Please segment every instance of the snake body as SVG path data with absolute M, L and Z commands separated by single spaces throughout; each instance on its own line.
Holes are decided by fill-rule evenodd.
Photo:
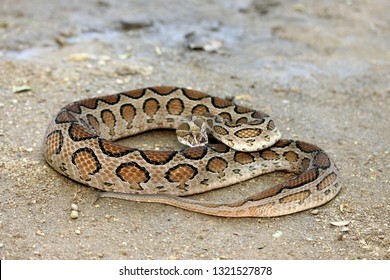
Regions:
M 46 131 L 44 143 L 44 155 L 50 166 L 60 173 L 76 181 L 103 191 L 100 197 L 110 197 L 142 202 L 155 202 L 174 206 L 191 211 L 217 216 L 232 217 L 269 217 L 289 214 L 322 205 L 336 196 L 340 189 L 338 169 L 328 154 L 316 146 L 302 141 L 280 139 L 280 134 L 273 121 L 267 114 L 237 105 L 228 100 L 219 98 L 194 90 L 166 86 L 147 88 L 73 102 L 62 108 L 53 119 Z M 295 173 L 295 177 L 275 186 L 242 200 L 231 203 L 214 203 L 190 199 L 183 196 L 200 193 L 238 183 L 263 174 L 279 170 Z M 193 129 L 190 124 L 200 127 L 223 143 L 211 144 L 206 141 L 178 150 L 155 151 L 125 147 L 113 141 L 149 130 L 164 128 L 173 129 L 179 128 L 176 132 L 183 142 L 190 142 L 200 135 L 191 136 Z M 195 121 L 187 121 L 195 116 Z

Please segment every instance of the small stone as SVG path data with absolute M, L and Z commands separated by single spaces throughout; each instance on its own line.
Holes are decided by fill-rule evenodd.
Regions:
M 313 209 L 310 213 L 313 215 L 318 215 L 319 214 L 319 210 L 317 209 Z
M 0 249 L 4 247 L 4 244 L 2 243 L 0 243 Z
M 72 210 L 78 211 L 79 209 L 77 204 L 72 204 L 71 207 Z
M 79 212 L 74 210 L 72 210 L 70 216 L 72 219 L 77 219 L 79 215 Z
M 272 236 L 277 239 L 278 238 L 279 238 L 283 235 L 282 231 L 276 231 Z
M 341 227 L 347 226 L 350 222 L 351 221 L 346 220 L 348 221 L 340 221 L 330 222 L 330 224 L 334 226 Z
M 82 232 L 78 229 L 74 231 L 76 232 L 75 233 L 78 235 L 82 234 L 80 233 Z

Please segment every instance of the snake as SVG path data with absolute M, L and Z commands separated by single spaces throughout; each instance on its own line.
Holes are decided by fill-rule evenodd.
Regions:
M 48 164 L 59 173 L 75 181 L 101 191 L 99 198 L 115 198 L 138 202 L 151 202 L 169 205 L 194 212 L 221 217 L 273 217 L 286 215 L 320 206 L 333 199 L 341 189 L 339 168 L 325 151 L 313 144 L 297 140 L 281 139 L 281 134 L 272 118 L 266 113 L 235 104 L 232 100 L 217 97 L 192 89 L 169 86 L 154 86 L 72 102 L 64 107 L 54 116 L 45 133 L 43 154 Z M 261 175 L 276 171 L 285 171 L 292 175 L 286 181 L 239 200 L 231 202 L 215 202 L 193 199 L 187 196 L 206 192 L 242 182 Z M 182 144 L 182 149 L 146 150 L 120 145 L 116 140 L 155 129 L 175 129 L 178 139 Z

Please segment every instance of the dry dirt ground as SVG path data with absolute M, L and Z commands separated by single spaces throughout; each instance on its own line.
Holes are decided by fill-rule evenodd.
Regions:
M 1 0 L 0 5 L 0 259 L 390 259 L 390 178 L 389 174 L 390 42 L 390 4 L 388 0 L 302 1 L 130 1 L 108 0 L 67 1 Z M 240 104 L 263 110 L 272 115 L 285 138 L 300 139 L 317 144 L 332 156 L 341 170 L 343 179 L 341 192 L 334 200 L 316 210 L 275 218 L 219 218 L 194 213 L 163 205 L 134 203 L 110 199 L 95 201 L 97 192 L 65 178 L 49 168 L 42 157 L 41 148 L 45 129 L 53 115 L 63 106 L 71 101 L 153 85 L 174 85 L 194 88 L 221 97 L 234 97 Z M 233 201 L 284 180 L 287 175 L 280 173 L 263 176 L 225 189 L 201 195 L 195 198 L 218 201 Z M 170 130 L 136 136 L 128 144 L 143 148 L 165 148 L 178 146 Z M 71 204 L 76 204 L 79 209 L 77 220 L 70 218 Z M 345 226 L 334 226 L 331 222 L 342 222 Z

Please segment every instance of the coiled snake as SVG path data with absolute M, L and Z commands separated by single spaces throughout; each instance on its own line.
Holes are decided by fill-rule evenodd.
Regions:
M 322 205 L 332 199 L 340 191 L 339 172 L 335 164 L 323 150 L 314 145 L 300 141 L 280 140 L 280 134 L 273 121 L 267 114 L 236 105 L 228 100 L 219 98 L 194 90 L 165 86 L 139 89 L 101 97 L 87 99 L 71 103 L 62 108 L 52 121 L 46 131 L 44 143 L 44 155 L 50 166 L 60 173 L 78 182 L 104 191 L 100 197 L 110 197 L 142 202 L 154 202 L 171 205 L 188 210 L 211 215 L 229 217 L 269 217 L 289 214 Z M 244 181 L 259 175 L 278 170 L 296 173 L 295 177 L 273 187 L 239 201 L 231 203 L 214 203 L 181 197 L 208 191 Z M 158 151 L 136 149 L 123 146 L 112 141 L 146 131 L 161 128 L 177 129 L 178 140 L 191 146 L 178 150 Z M 209 134 L 223 143 L 211 144 L 206 140 Z

